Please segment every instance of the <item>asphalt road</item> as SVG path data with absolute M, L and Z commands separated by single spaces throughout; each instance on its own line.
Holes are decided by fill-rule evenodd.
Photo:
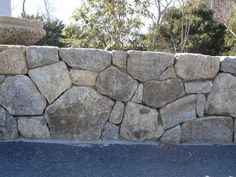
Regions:
M 181 145 L 172 150 L 165 147 L 156 145 L 112 145 L 106 146 L 100 145 L 80 146 L 61 144 L 27 143 L 23 142 L 0 142 L 0 177 L 236 177 L 236 146 L 217 145 L 207 146 L 185 146 Z

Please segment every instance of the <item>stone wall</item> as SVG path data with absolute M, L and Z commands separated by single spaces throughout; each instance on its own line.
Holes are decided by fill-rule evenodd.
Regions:
M 19 137 L 32 138 L 46 138 L 89 141 L 94 140 L 111 140 L 124 139 L 134 141 L 159 141 L 169 144 L 204 142 L 212 142 L 229 143 L 236 142 L 236 120 L 236 57 L 222 57 L 221 62 L 219 57 L 207 56 L 196 54 L 179 54 L 173 55 L 168 53 L 131 51 L 116 51 L 110 52 L 93 49 L 61 49 L 53 47 L 19 46 L 1 46 L 0 47 L 0 139 L 14 139 Z

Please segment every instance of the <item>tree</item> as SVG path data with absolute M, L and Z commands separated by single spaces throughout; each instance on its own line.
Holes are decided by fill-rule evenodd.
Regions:
M 127 0 L 85 0 L 81 7 L 79 8 L 73 13 L 72 18 L 74 22 L 65 28 L 65 37 L 70 39 L 65 40 L 70 46 L 81 47 L 87 47 L 107 49 L 142 49 L 143 45 L 139 43 L 139 39 L 141 36 L 140 30 L 142 23 L 131 3 Z

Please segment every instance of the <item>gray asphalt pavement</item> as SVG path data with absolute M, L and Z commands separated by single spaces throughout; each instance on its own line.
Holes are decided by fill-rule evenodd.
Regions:
M 61 144 L 52 144 L 21 142 L 0 142 L 0 177 L 236 177 L 236 146 L 217 145 L 205 146 L 183 146 L 185 145 L 178 146 L 174 149 L 169 149 L 165 147 L 157 145 L 125 145 L 119 144 L 106 146 L 100 145 L 80 146 Z

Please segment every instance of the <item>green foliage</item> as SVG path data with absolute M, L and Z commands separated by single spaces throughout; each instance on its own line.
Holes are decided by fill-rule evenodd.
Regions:
M 65 27 L 64 32 L 67 39 L 65 40 L 69 46 L 78 47 L 87 47 L 107 49 L 111 50 L 114 49 L 142 49 L 143 45 L 139 43 L 139 39 L 143 37 L 140 33 L 140 29 L 142 25 L 140 18 L 138 18 L 137 13 L 129 2 L 129 0 L 85 0 L 81 7 L 74 12 L 72 18 L 75 22 Z

